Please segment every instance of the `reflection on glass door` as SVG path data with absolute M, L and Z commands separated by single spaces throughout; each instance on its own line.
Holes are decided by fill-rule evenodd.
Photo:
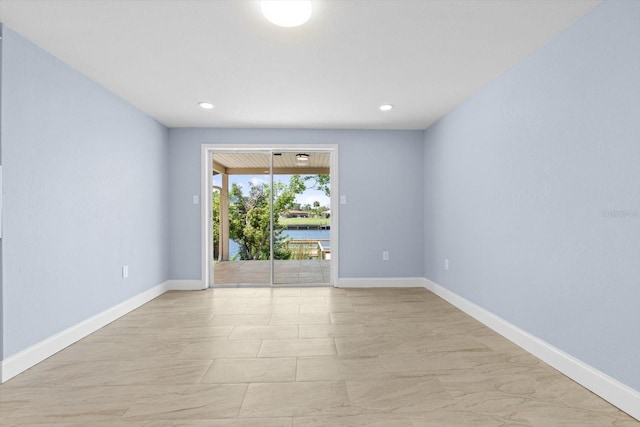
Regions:
M 234 151 L 213 152 L 212 159 L 213 164 L 211 218 L 213 286 L 325 284 L 331 283 L 331 245 L 330 176 L 331 152 L 311 152 L 266 150 L 238 152 Z
M 308 152 L 277 152 L 273 153 L 274 241 L 273 284 L 330 284 L 330 262 L 331 256 L 330 233 L 331 216 L 330 205 L 330 152 Z

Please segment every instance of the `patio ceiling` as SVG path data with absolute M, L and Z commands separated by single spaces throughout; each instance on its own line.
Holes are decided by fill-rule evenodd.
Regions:
M 229 175 L 269 174 L 270 153 L 214 153 L 213 158 L 213 166 L 214 174 L 223 173 Z M 281 153 L 274 153 L 273 160 L 273 171 L 275 175 L 290 174 L 330 174 L 330 154 L 327 152 L 304 152 L 309 156 L 307 161 L 299 161 L 296 156 L 299 152 L 283 152 Z

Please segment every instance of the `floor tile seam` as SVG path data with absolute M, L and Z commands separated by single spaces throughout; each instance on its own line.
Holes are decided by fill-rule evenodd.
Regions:
M 233 325 L 231 329 L 225 337 L 224 340 L 226 341 L 230 340 L 230 337 L 233 333 L 238 325 Z
M 211 363 L 208 365 L 207 369 L 205 369 L 203 374 L 201 375 L 198 383 L 201 384 L 208 384 L 203 382 L 209 372 L 209 371 L 213 369 L 215 365 L 216 359 L 211 359 Z
M 288 381 L 280 381 L 260 382 L 260 381 L 245 383 L 251 385 L 276 385 L 280 386 L 287 385 L 303 385 L 307 383 L 315 384 L 322 383 L 345 383 L 347 380 L 339 379 L 318 379 L 320 380 Z M 238 383 L 223 383 L 215 385 L 233 385 Z
M 260 355 L 263 349 L 265 339 L 261 340 L 260 347 L 259 345 L 258 350 L 256 356 L 253 358 L 258 358 L 262 357 Z
M 70 358 L 64 360 L 72 364 L 76 364 L 80 362 L 107 362 L 111 361 L 120 362 L 127 362 L 132 360 L 132 357 L 122 358 L 110 356 L 109 357 L 94 359 L 81 358 L 76 359 Z M 140 359 L 150 360 L 154 362 L 157 361 L 175 361 L 176 359 L 183 360 L 209 360 L 207 359 L 187 359 L 178 358 L 177 355 L 159 356 L 158 355 L 141 357 Z
M 242 409 L 246 400 L 246 397 L 248 393 L 249 389 L 251 383 L 247 383 L 245 389 L 242 400 L 241 404 L 238 406 L 238 410 L 236 416 L 237 420 L 238 418 L 239 420 Z
M 325 337 L 327 338 L 265 338 L 261 340 L 266 341 L 313 341 L 311 340 L 320 341 L 320 340 L 325 341 L 332 340 L 335 346 L 335 338 L 329 337 Z
M 20 385 L 13 387 L 9 392 L 13 391 L 30 390 L 37 390 L 41 392 L 47 392 L 48 390 L 63 389 L 70 389 L 74 391 L 81 389 L 95 389 L 98 387 L 101 389 L 118 389 L 116 388 L 125 389 L 136 389 L 134 388 L 142 389 L 147 388 L 151 389 L 159 385 L 161 386 L 172 387 L 177 386 L 192 387 L 207 386 L 212 384 L 188 383 L 179 383 L 181 384 L 171 383 L 149 384 L 144 383 L 140 384 L 100 384 L 99 386 L 93 385 L 86 385 L 80 384 L 76 385 L 60 384 L 50 384 L 33 386 L 29 385 Z
M 293 338 L 273 337 L 265 337 L 264 336 L 260 337 L 253 338 L 250 340 L 263 340 L 261 341 L 268 340 L 287 340 L 298 339 L 297 337 Z M 238 338 L 232 338 L 223 341 L 230 342 L 237 342 L 245 340 L 246 339 Z M 224 340 L 220 340 L 218 341 L 222 341 Z

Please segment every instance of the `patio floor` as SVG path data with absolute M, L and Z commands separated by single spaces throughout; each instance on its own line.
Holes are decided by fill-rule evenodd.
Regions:
M 330 260 L 276 260 L 274 264 L 274 284 L 317 284 L 330 283 Z M 270 261 L 225 261 L 214 264 L 214 285 L 260 284 L 268 285 L 270 281 Z

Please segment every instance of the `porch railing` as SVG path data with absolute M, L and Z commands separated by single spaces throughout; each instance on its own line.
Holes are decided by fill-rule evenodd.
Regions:
M 318 258 L 324 260 L 329 260 L 331 255 L 330 239 L 290 239 L 284 241 L 285 247 L 288 250 L 292 251 L 292 259 L 300 260 L 301 259 L 314 259 Z

